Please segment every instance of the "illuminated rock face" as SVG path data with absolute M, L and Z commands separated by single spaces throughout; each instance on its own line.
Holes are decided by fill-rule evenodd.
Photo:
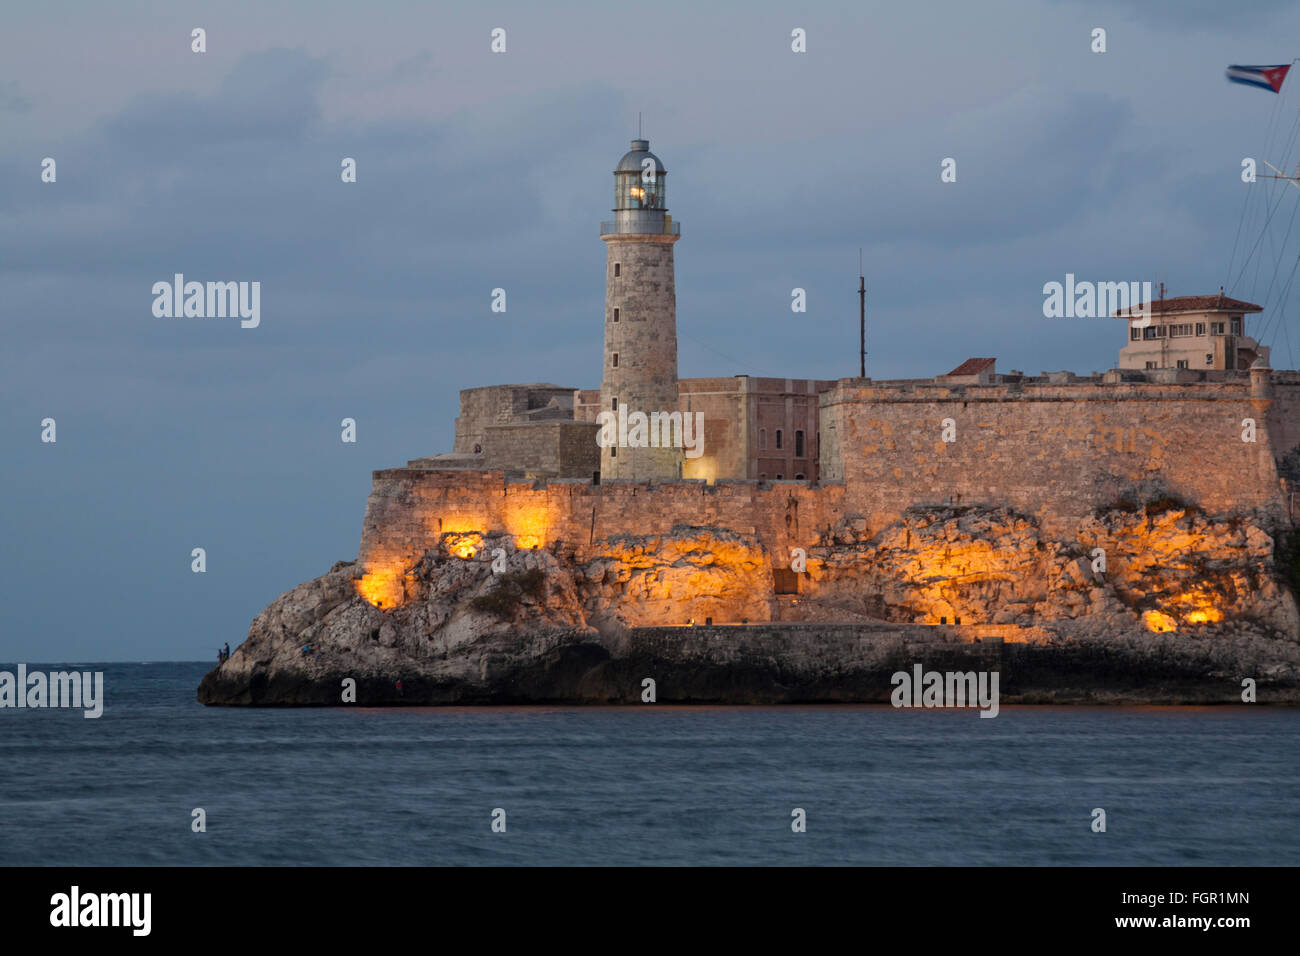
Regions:
M 1294 597 L 1276 578 L 1273 538 L 1245 517 L 1213 518 L 1173 504 L 1143 510 L 1105 512 L 1084 521 L 1074 542 L 1049 540 L 1034 521 L 1007 509 L 915 508 L 901 520 L 873 532 L 862 518 L 847 518 L 814 535 L 798 603 L 783 610 L 783 620 L 875 620 L 914 624 L 1006 625 L 1027 628 L 1072 621 L 1095 633 L 1212 633 L 1217 625 L 1243 622 L 1296 638 L 1300 625 Z M 351 570 L 343 595 L 328 600 L 361 607 L 384 635 L 416 634 L 449 647 L 490 634 L 549 630 L 615 635 L 629 627 L 767 622 L 775 617 L 774 556 L 754 534 L 683 525 L 657 534 L 610 536 L 578 549 L 561 541 L 542 548 L 532 535 L 462 529 L 442 533 L 436 546 L 409 567 L 394 561 Z M 325 577 L 285 594 L 254 623 L 253 634 L 297 632 L 308 643 L 315 632 L 301 621 L 320 608 Z M 497 595 L 499 588 L 527 573 L 541 583 Z
M 1275 542 L 1271 536 L 1245 517 L 1212 518 L 1178 504 L 1132 512 L 1114 511 L 1085 522 L 1080 529 L 1079 540 L 1087 549 L 1103 548 L 1107 557 L 1106 578 L 1123 604 L 1142 614 L 1146 628 L 1154 632 L 1193 631 L 1202 626 L 1239 619 L 1256 622 L 1294 636 L 1300 634 L 1300 624 L 1293 595 L 1278 583 L 1274 560 Z
M 1035 606 L 1046 600 L 1054 568 L 1060 568 L 1067 559 L 1063 546 L 1043 543 L 1033 522 L 1006 510 L 926 509 L 909 512 L 902 520 L 872 534 L 861 520 L 844 522 L 809 551 L 809 574 L 818 586 L 817 598 L 888 620 L 924 623 L 1031 623 Z
M 1227 621 L 1247 621 L 1291 636 L 1300 632 L 1294 597 L 1275 578 L 1272 537 L 1245 517 L 1211 518 L 1176 504 L 1157 505 L 1150 510 L 1104 512 L 1084 521 L 1074 542 L 1046 539 L 1035 522 L 1006 509 L 914 509 L 901 520 L 873 534 L 861 519 L 845 519 L 808 552 L 813 601 L 888 620 L 929 623 L 1040 625 L 1063 621 L 1082 622 L 1097 632 L 1140 628 L 1155 633 L 1196 630 Z
M 343 564 L 279 597 L 253 623 L 248 639 L 203 682 L 198 699 L 220 704 L 338 704 L 344 679 L 356 679 L 366 702 L 445 703 L 635 699 L 643 676 L 668 674 L 679 700 L 869 700 L 894 660 L 927 642 L 971 648 L 972 624 L 1043 648 L 1044 699 L 1104 699 L 1224 700 L 1223 673 L 1259 674 L 1300 701 L 1300 621 L 1292 594 L 1273 580 L 1273 540 L 1245 517 L 1213 519 L 1179 507 L 1095 515 L 1071 543 L 1048 540 L 1033 520 L 1004 509 L 916 509 L 875 532 L 860 518 L 846 518 L 819 533 L 807 556 L 808 574 L 795 603 L 781 607 L 781 621 L 859 621 L 832 627 L 775 625 L 774 556 L 754 534 L 683 525 L 657 534 L 600 538 L 581 548 L 563 542 L 520 549 L 521 534 L 456 527 L 408 567 Z M 751 623 L 755 628 L 696 631 L 711 618 L 718 624 Z M 1113 692 L 1114 675 L 1130 680 L 1136 690 Z M 1174 688 L 1147 692 L 1150 681 L 1168 681 Z M 1095 570 L 1097 548 L 1106 552 L 1105 571 Z M 1178 688 L 1200 680 L 1192 697 Z M 388 604 L 373 600 L 381 584 Z
M 588 552 L 592 555 L 580 571 L 587 615 L 605 630 L 611 625 L 644 626 L 670 624 L 704 623 L 711 618 L 720 623 L 757 622 L 771 620 L 773 584 L 769 557 L 755 537 L 714 529 L 681 527 L 666 535 L 622 536 L 603 541 Z
M 711 616 L 721 621 L 769 621 L 772 577 L 766 554 L 753 536 L 684 526 L 669 533 L 598 541 L 582 558 L 569 551 L 518 548 L 516 534 L 447 531 L 416 565 L 382 574 L 345 563 L 281 596 L 254 620 L 249 636 L 220 670 L 222 686 L 240 688 L 227 703 L 255 703 L 259 686 L 305 685 L 345 672 L 374 682 L 381 675 L 414 676 L 452 688 L 484 683 L 494 672 L 524 667 L 573 643 L 623 634 L 628 626 L 704 624 Z

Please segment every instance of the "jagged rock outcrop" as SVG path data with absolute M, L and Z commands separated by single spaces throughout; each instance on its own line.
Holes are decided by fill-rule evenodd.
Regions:
M 621 535 L 604 540 L 591 549 L 584 564 L 576 571 L 586 617 L 604 632 L 621 627 L 709 621 L 767 621 L 771 616 L 773 587 L 769 555 L 754 537 L 720 529 L 680 526 L 670 535 Z
M 1077 541 L 1046 540 L 1035 521 L 1006 509 L 915 508 L 903 520 L 874 531 L 852 517 L 822 532 L 807 553 L 807 577 L 797 602 L 785 604 L 774 594 L 773 560 L 755 536 L 712 527 L 677 526 L 670 534 L 613 536 L 585 547 L 518 548 L 514 536 L 479 532 L 443 533 L 437 545 L 404 571 L 396 591 L 402 599 L 382 607 L 368 591 L 363 574 L 352 562 L 281 595 L 254 620 L 248 637 L 225 663 L 205 677 L 198 698 L 208 704 L 331 705 L 343 702 L 344 681 L 355 681 L 357 704 L 638 700 L 644 678 L 672 675 L 660 699 L 745 702 L 786 700 L 886 700 L 890 669 L 926 657 L 989 664 L 989 648 L 999 646 L 1001 639 L 1031 641 L 1010 657 L 996 656 L 1022 683 L 1003 690 L 1026 700 L 1233 700 L 1248 675 L 1300 699 L 1300 616 L 1292 592 L 1279 579 L 1273 538 L 1249 516 L 1209 517 L 1175 502 L 1100 513 L 1080 527 Z M 835 626 L 769 624 L 793 619 L 859 621 Z M 999 645 L 971 644 L 972 624 Z M 711 618 L 719 624 L 752 623 L 744 629 L 699 627 Z
M 403 577 L 403 602 L 393 607 L 376 607 L 361 596 L 354 564 L 338 562 L 329 573 L 283 594 L 254 620 L 247 640 L 200 686 L 200 699 L 210 703 L 340 703 L 342 678 L 351 676 L 371 698 L 391 699 L 401 679 L 401 695 L 444 702 L 543 697 L 560 701 L 568 696 L 558 670 L 619 651 L 629 626 L 704 623 L 715 613 L 729 621 L 737 610 L 757 622 L 770 619 L 772 584 L 767 555 L 753 537 L 718 529 L 679 527 L 670 535 L 620 536 L 600 542 L 581 558 L 569 550 L 518 549 L 509 534 L 448 533 Z M 532 675 L 520 686 L 511 688 L 524 671 Z
M 822 599 L 887 620 L 930 623 L 954 622 L 1024 626 L 1083 620 L 1091 631 L 1116 633 L 1132 628 L 1154 632 L 1192 629 L 1225 620 L 1244 621 L 1284 636 L 1300 633 L 1295 597 L 1278 580 L 1272 536 L 1245 516 L 1211 517 L 1178 503 L 1156 503 L 1147 509 L 1106 511 L 1084 522 L 1074 543 L 1044 539 L 1035 522 L 1006 509 L 947 508 L 914 509 L 901 521 L 872 534 L 861 519 L 849 519 L 826 534 L 808 554 L 808 571 Z

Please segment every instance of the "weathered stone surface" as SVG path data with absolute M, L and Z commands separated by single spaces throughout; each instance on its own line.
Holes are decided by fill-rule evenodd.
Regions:
M 1006 624 L 1025 626 L 1065 620 L 1084 620 L 1092 630 L 1184 630 L 1224 620 L 1243 620 L 1283 635 L 1296 635 L 1300 629 L 1294 597 L 1276 578 L 1273 538 L 1246 516 L 1212 517 L 1174 503 L 1151 511 L 1108 511 L 1085 519 L 1074 542 L 1048 540 L 1035 521 L 1004 508 L 918 508 L 872 536 L 856 530 L 857 518 L 846 518 L 826 535 L 827 543 L 809 549 L 809 571 L 818 599 L 888 620 L 925 623 Z
M 753 535 L 744 535 L 718 529 L 679 527 L 668 534 L 612 537 L 589 551 L 590 558 L 579 572 L 584 584 L 583 612 L 606 633 L 621 626 L 645 626 L 665 623 L 684 624 L 693 621 L 702 624 L 710 618 L 729 622 L 770 620 L 772 604 L 772 579 L 769 557 Z
M 791 599 L 774 595 L 771 557 L 755 535 L 709 527 L 679 526 L 664 533 L 598 539 L 586 547 L 517 548 L 516 536 L 500 532 L 444 531 L 436 546 L 377 590 L 362 567 L 347 562 L 283 595 L 254 620 L 248 639 L 200 686 L 199 699 L 209 704 L 330 705 L 342 703 L 342 682 L 356 680 L 358 704 L 639 701 L 643 678 L 653 678 L 660 702 L 884 701 L 892 673 L 915 663 L 1001 669 L 1007 701 L 1239 701 L 1241 677 L 1258 680 L 1261 700 L 1300 700 L 1300 656 L 1295 599 L 1275 578 L 1272 538 L 1247 518 L 1209 518 L 1187 508 L 1103 513 L 1082 527 L 1077 542 L 1047 541 L 1034 521 L 1005 509 L 920 509 L 876 532 L 854 515 L 819 534 L 808 554 L 807 592 Z M 1106 550 L 1106 572 L 1093 572 L 1092 548 Z M 1167 614 L 1174 632 L 1151 626 L 1151 611 Z M 750 621 L 750 627 L 699 627 L 711 616 L 719 625 Z

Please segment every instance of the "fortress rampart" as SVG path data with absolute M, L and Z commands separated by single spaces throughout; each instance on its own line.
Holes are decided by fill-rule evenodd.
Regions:
M 512 535 L 520 549 L 561 545 L 582 555 L 588 546 L 612 536 L 667 533 L 676 525 L 712 526 L 756 536 L 771 553 L 784 560 L 793 546 L 806 546 L 814 532 L 835 523 L 843 513 L 843 485 L 812 487 L 806 482 L 720 481 L 712 485 L 698 479 L 650 484 L 644 481 L 605 481 L 598 485 L 582 480 L 510 481 L 504 471 L 442 471 L 414 468 L 376 471 L 364 521 L 359 560 L 360 571 L 373 576 L 375 592 L 389 594 L 385 607 L 400 595 L 400 576 L 446 533 L 503 532 Z
M 1274 380 L 1178 384 L 1090 383 L 957 386 L 928 383 L 839 383 L 820 397 L 824 478 L 845 482 L 845 500 L 875 525 L 893 520 L 909 507 L 922 504 L 1003 505 L 1038 519 L 1048 534 L 1069 539 L 1080 519 L 1125 497 L 1164 490 L 1213 513 L 1261 510 L 1274 520 L 1286 518 L 1288 503 L 1277 462 L 1300 443 L 1300 383 Z M 1244 418 L 1256 424 L 1255 442 L 1242 441 Z M 942 440 L 943 420 L 951 419 L 955 441 Z
M 1255 513 L 1271 523 L 1289 522 L 1289 493 L 1277 462 L 1300 444 L 1300 380 L 1274 373 L 1272 377 L 1186 384 L 1115 383 L 961 385 L 843 380 L 821 396 L 823 482 L 669 481 L 511 480 L 505 470 L 449 471 L 413 467 L 376 471 L 363 526 L 359 563 L 375 594 L 399 599 L 401 575 L 447 532 L 510 533 L 520 548 L 562 546 L 582 555 L 586 548 L 611 536 L 662 534 L 679 525 L 719 527 L 756 536 L 778 566 L 785 564 L 793 547 L 810 547 L 816 534 L 849 517 L 862 517 L 873 530 L 899 519 L 909 508 L 933 506 L 1002 506 L 1036 519 L 1048 537 L 1071 542 L 1082 519 L 1119 502 L 1168 493 L 1215 513 Z M 1242 441 L 1243 418 L 1255 421 L 1256 441 Z M 955 425 L 955 441 L 942 441 L 944 419 Z

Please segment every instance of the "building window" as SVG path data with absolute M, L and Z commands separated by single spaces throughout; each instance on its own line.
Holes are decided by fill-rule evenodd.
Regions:
M 613 310 L 613 321 L 617 323 L 620 321 L 620 308 L 616 307 Z
M 1213 357 L 1211 353 L 1206 353 L 1205 358 L 1205 365 L 1213 365 Z
M 805 480 L 805 475 L 801 473 L 799 473 L 794 476 L 796 480 Z
M 776 480 L 783 480 L 783 474 L 779 473 L 775 476 Z
M 612 397 L 612 409 L 616 411 L 618 407 L 618 401 L 617 397 Z
M 1142 329 L 1143 337 L 1144 340 L 1153 340 L 1158 336 L 1157 327 L 1153 326 L 1148 326 Z
M 1195 324 L 1196 330 L 1195 334 L 1198 336 L 1204 336 L 1206 332 L 1206 326 L 1204 322 L 1199 322 Z
M 619 367 L 619 354 L 616 352 L 612 354 L 612 367 L 616 368 Z
M 804 456 L 804 432 L 801 430 L 797 430 L 795 438 L 795 457 L 800 458 Z
M 1216 335 L 1220 335 L 1224 334 L 1224 323 L 1220 321 L 1218 322 L 1210 322 L 1211 330 L 1211 334 Z
M 610 451 L 611 457 L 617 457 L 617 445 L 610 445 Z
M 1190 323 L 1184 324 L 1173 325 L 1169 327 L 1169 332 L 1171 337 L 1183 337 L 1192 335 L 1193 326 Z
M 1131 341 L 1139 341 L 1142 336 L 1142 329 L 1136 326 L 1130 328 L 1130 337 Z
M 1242 317 L 1233 317 L 1230 319 L 1231 327 L 1231 333 L 1235 335 L 1242 335 Z
M 621 263 L 614 263 L 614 276 L 618 278 L 621 274 Z
M 1176 367 L 1180 369 L 1188 369 L 1189 365 L 1187 360 L 1177 360 Z
M 781 450 L 783 446 L 783 434 L 781 429 L 777 429 L 775 432 L 775 447 L 777 450 Z
M 760 436 L 759 434 L 760 442 L 760 450 L 766 450 L 767 446 L 767 436 L 766 429 L 760 429 Z
M 1147 361 L 1145 364 L 1145 369 L 1149 370 L 1157 368 L 1157 364 L 1153 361 Z

